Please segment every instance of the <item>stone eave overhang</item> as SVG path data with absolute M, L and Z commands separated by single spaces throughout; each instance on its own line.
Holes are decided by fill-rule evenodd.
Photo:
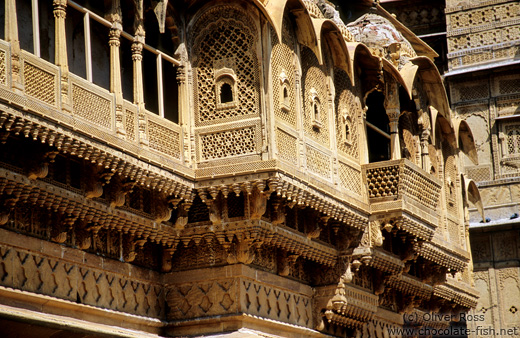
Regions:
M 426 259 L 455 271 L 461 271 L 465 269 L 469 263 L 470 260 L 469 253 L 461 249 L 458 249 L 449 243 L 436 237 L 434 237 L 432 241 L 422 243 L 418 253 L 422 257 Z
M 464 283 L 458 281 L 453 278 L 449 278 L 444 284 L 435 286 L 433 290 L 434 295 L 447 300 L 468 308 L 474 308 L 477 304 L 479 296 L 478 292 Z

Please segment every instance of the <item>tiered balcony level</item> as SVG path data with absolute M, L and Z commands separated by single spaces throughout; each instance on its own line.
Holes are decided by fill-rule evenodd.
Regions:
M 441 218 L 438 209 L 442 185 L 440 181 L 407 159 L 401 159 L 367 164 L 362 168 L 368 187 L 368 193 L 371 211 L 374 216 L 383 223 L 394 222 L 398 228 L 423 240 L 430 241 Z

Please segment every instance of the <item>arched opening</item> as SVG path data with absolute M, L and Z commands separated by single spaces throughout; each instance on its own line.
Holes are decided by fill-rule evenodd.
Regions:
M 288 90 L 286 86 L 284 86 L 283 91 L 283 102 L 285 106 L 289 106 L 289 97 Z
M 366 113 L 367 139 L 369 158 L 369 162 L 385 161 L 390 159 L 390 144 L 389 121 L 384 105 L 384 94 L 377 91 L 373 91 L 366 97 L 366 105 L 368 108 Z
M 221 85 L 220 92 L 220 103 L 223 104 L 233 102 L 233 92 L 230 84 L 226 83 L 224 83 Z

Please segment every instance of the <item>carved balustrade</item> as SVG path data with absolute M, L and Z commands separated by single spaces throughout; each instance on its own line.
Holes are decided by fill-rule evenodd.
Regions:
M 59 125 L 75 131 L 74 134 L 85 134 L 98 141 L 109 144 L 130 154 L 160 165 L 179 169 L 189 175 L 191 171 L 182 165 L 183 133 L 180 126 L 145 110 L 139 113 L 138 106 L 126 101 L 123 106 L 123 125 L 126 136 L 118 135 L 116 129 L 116 112 L 115 95 L 100 87 L 73 74 L 69 74 L 64 94 L 60 89 L 61 69 L 53 64 L 22 50 L 20 57 L 20 65 L 24 92 L 13 91 L 10 86 L 10 80 L 9 73 L 11 68 L 10 47 L 8 43 L 0 40 L 0 100 L 19 108 L 22 112 L 29 111 L 33 114 L 41 116 L 53 122 L 54 126 Z M 139 121 L 139 115 L 144 116 L 145 133 L 140 134 L 149 141 L 148 147 L 144 147 L 140 144 Z M 62 104 L 62 95 L 66 100 L 65 104 L 71 107 L 70 113 Z M 38 132 L 33 138 L 42 138 Z M 75 140 L 79 137 L 74 135 Z
M 399 228 L 425 240 L 430 240 L 439 221 L 438 205 L 442 186 L 440 181 L 406 159 L 395 160 L 373 163 L 362 166 L 368 187 L 368 193 L 371 213 L 383 222 L 393 220 Z

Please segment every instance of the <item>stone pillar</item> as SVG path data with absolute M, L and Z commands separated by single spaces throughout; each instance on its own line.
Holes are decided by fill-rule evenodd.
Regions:
M 145 110 L 143 86 L 142 59 L 142 52 L 145 40 L 144 29 L 140 25 L 136 33 L 132 47 L 133 73 L 133 86 L 134 102 L 138 107 L 139 114 L 138 119 L 139 142 L 144 145 L 148 145 L 148 140 L 146 134 L 146 125 Z
M 192 132 L 190 126 L 190 121 L 188 105 L 188 92 L 186 82 L 187 75 L 186 72 L 186 65 L 188 61 L 187 55 L 185 55 L 186 50 L 183 43 L 181 50 L 182 50 L 180 57 L 181 57 L 181 63 L 177 69 L 177 82 L 179 94 L 179 107 L 178 105 L 179 113 L 179 124 L 181 125 L 182 131 L 184 159 L 184 164 L 190 167 L 191 161 L 190 136 Z
M 113 8 L 111 16 L 112 27 L 110 29 L 109 35 L 110 57 L 110 91 L 115 95 L 116 111 L 115 113 L 116 131 L 119 136 L 124 137 L 126 134 L 124 126 L 123 99 L 122 90 L 120 58 L 120 37 L 122 29 L 121 17 L 119 0 L 114 0 L 113 4 Z
M 62 109 L 69 111 L 73 110 L 68 103 L 69 90 L 69 86 L 68 82 L 69 78 L 68 73 L 69 72 L 68 65 L 65 24 L 67 1 L 65 0 L 54 0 L 53 3 L 54 7 L 55 29 L 55 63 L 60 69 L 61 78 L 60 81 Z
M 421 156 L 422 169 L 429 173 L 430 171 L 431 165 L 428 146 L 429 146 L 429 141 L 430 133 L 431 133 L 429 129 L 423 129 L 421 132 L 420 138 Z
M 23 85 L 21 81 L 20 70 L 20 61 L 19 59 L 21 50 L 19 41 L 16 6 L 16 0 L 6 0 L 5 5 L 5 35 L 6 41 L 10 43 L 11 47 L 11 55 L 12 79 L 12 87 L 15 91 L 19 91 L 23 92 Z
M 400 108 L 398 86 L 397 82 L 392 79 L 387 82 L 386 86 L 385 105 L 386 113 L 389 119 L 391 143 L 390 145 L 391 149 L 391 160 L 401 159 L 401 155 L 400 142 L 398 132 L 398 126 L 399 118 L 401 114 Z

